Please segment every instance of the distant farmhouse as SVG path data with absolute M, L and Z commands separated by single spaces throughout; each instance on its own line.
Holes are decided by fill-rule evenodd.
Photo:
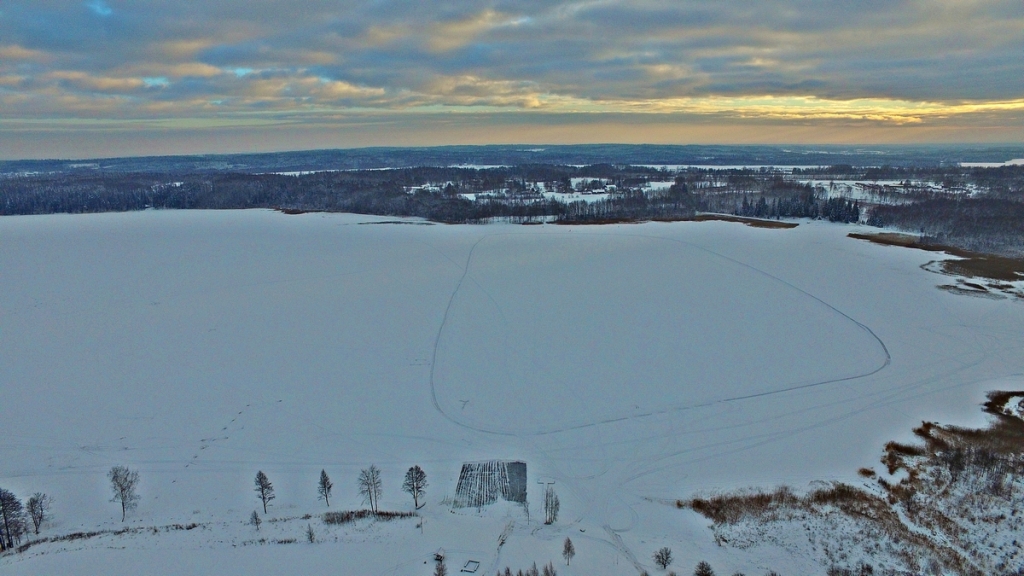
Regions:
M 527 492 L 526 486 L 527 470 L 526 463 L 519 461 L 486 461 L 480 462 L 463 463 L 452 508 L 478 508 L 494 503 L 500 498 L 507 501 L 522 504 L 526 504 Z

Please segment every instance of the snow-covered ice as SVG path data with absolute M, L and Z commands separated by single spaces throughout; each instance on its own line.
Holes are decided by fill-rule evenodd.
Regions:
M 480 574 L 560 560 L 562 539 L 572 536 L 578 555 L 562 574 L 635 573 L 661 545 L 672 547 L 680 573 L 706 558 L 720 571 L 804 573 L 816 564 L 784 552 L 716 547 L 704 518 L 665 504 L 698 492 L 856 477 L 857 468 L 874 464 L 885 441 L 906 439 L 921 420 L 981 426 L 985 390 L 1024 386 L 1024 306 L 1019 301 L 972 298 L 935 289 L 944 279 L 919 268 L 936 254 L 847 239 L 854 227 L 812 222 L 791 230 L 765 230 L 718 221 L 598 226 L 398 226 L 378 217 L 335 214 L 285 215 L 269 211 L 148 211 L 124 214 L 0 218 L 0 422 L 0 485 L 24 497 L 38 490 L 56 497 L 52 520 L 40 536 L 122 528 L 119 506 L 111 502 L 105 472 L 120 463 L 139 470 L 141 503 L 124 524 L 138 532 L 42 545 L 0 560 L 2 573 L 241 574 L 278 573 L 429 574 L 434 550 L 448 549 L 450 573 L 469 560 L 481 561 Z M 427 504 L 416 519 L 326 527 L 316 515 L 328 509 L 315 497 L 318 473 L 325 468 L 336 484 L 331 510 L 362 508 L 355 476 L 372 463 L 384 472 L 382 509 L 412 511 L 412 499 L 399 488 L 406 469 L 418 464 L 428 473 Z M 529 524 L 519 505 L 450 511 L 463 462 L 515 459 L 528 463 Z M 245 521 L 258 502 L 251 488 L 256 470 L 266 471 L 278 494 L 259 535 Z M 553 481 L 562 505 L 554 526 L 540 525 L 544 486 Z M 302 540 L 308 523 L 322 536 L 313 545 Z M 194 530 L 162 530 L 177 523 L 200 525 Z

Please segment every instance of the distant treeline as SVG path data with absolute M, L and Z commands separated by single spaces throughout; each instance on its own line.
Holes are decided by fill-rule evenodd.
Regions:
M 85 173 L 95 171 L 149 173 L 258 173 L 298 171 L 385 169 L 424 166 L 518 166 L 526 164 L 566 165 L 571 166 L 605 163 L 648 165 L 786 166 L 827 166 L 846 163 L 858 166 L 954 166 L 961 162 L 998 161 L 1024 157 L 1024 146 L 880 146 L 871 148 L 836 146 L 790 146 L 782 147 L 758 145 L 654 145 L 590 144 L 586 145 L 505 145 L 335 149 L 266 153 L 113 158 L 86 160 L 36 160 L 0 161 L 0 174 L 23 172 L 50 173 Z
M 446 223 L 484 222 L 493 219 L 521 222 L 549 221 L 583 223 L 689 218 L 702 211 L 765 218 L 808 218 L 844 222 L 860 222 L 924 234 L 930 240 L 968 249 L 1010 255 L 1024 254 L 1024 165 L 997 168 L 923 167 L 859 167 L 844 165 L 784 172 L 770 168 L 717 170 L 697 167 L 674 172 L 652 167 L 604 164 L 581 166 L 527 164 L 495 168 L 433 167 L 323 172 L 296 175 L 211 172 L 165 172 L 153 173 L 86 171 L 17 176 L 0 178 L 0 215 L 19 215 L 129 211 L 149 209 L 224 209 L 275 208 L 290 211 L 326 211 L 423 218 Z M 871 204 L 830 193 L 833 182 L 852 181 L 866 183 Z
M 543 217 L 581 221 L 607 216 L 640 218 L 693 215 L 693 202 L 669 194 L 648 196 L 627 191 L 649 181 L 670 178 L 654 169 L 635 168 L 623 169 L 608 165 L 579 167 L 530 165 L 516 167 L 483 169 L 453 168 L 421 168 L 315 173 L 295 176 L 270 174 L 158 174 L 116 173 L 28 176 L 0 180 L 0 215 L 15 215 L 128 211 L 148 209 L 223 209 L 276 208 L 300 211 L 321 211 L 419 217 L 442 222 L 479 222 L 493 217 L 526 220 Z M 551 190 L 572 191 L 571 178 L 585 178 L 626 191 L 611 201 L 589 204 L 546 200 L 529 187 L 536 182 L 546 182 Z M 471 201 L 461 194 L 490 193 L 501 190 L 500 200 Z
M 960 200 L 940 199 L 900 206 L 880 206 L 873 209 L 867 223 L 872 225 L 897 229 L 921 234 L 925 241 L 953 246 L 979 252 L 1018 257 L 1024 256 L 1024 202 L 993 198 L 977 198 Z
M 933 167 L 901 167 L 897 166 L 861 167 L 846 165 L 837 165 L 822 168 L 806 169 L 795 168 L 792 172 L 794 176 L 804 176 L 822 179 L 872 181 L 886 180 L 905 181 L 912 187 L 914 182 L 932 182 L 950 190 L 975 188 L 983 190 L 989 197 L 1024 200 L 1024 165 L 1014 165 L 987 168 L 951 166 Z

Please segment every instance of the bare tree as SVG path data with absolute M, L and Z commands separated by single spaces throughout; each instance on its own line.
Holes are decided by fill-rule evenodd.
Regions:
M 27 503 L 27 509 L 34 526 L 35 534 L 39 534 L 41 524 L 47 520 L 51 506 L 53 501 L 52 497 L 36 491 L 29 499 Z
M 558 497 L 553 488 L 549 485 L 546 489 L 545 494 L 544 510 L 545 514 L 545 524 L 552 524 L 557 521 L 560 505 Z
M 307 529 L 305 533 L 306 538 L 309 543 L 315 543 L 316 539 L 315 533 L 311 525 L 312 524 L 307 524 Z
M 654 562 L 663 570 L 667 568 L 673 561 L 671 551 L 668 547 L 664 547 L 655 552 L 654 557 Z
M 567 537 L 564 542 L 562 554 L 566 561 L 568 566 L 571 560 L 575 555 L 575 549 L 573 544 L 571 540 Z
M 24 530 L 24 524 L 23 517 L 24 509 L 20 500 L 11 492 L 0 487 L 0 520 L 2 520 L 2 524 L 0 524 L 0 551 L 14 547 L 16 541 L 20 541 L 20 537 Z
M 448 573 L 445 561 L 443 558 L 441 560 L 437 561 L 434 572 L 433 576 L 447 576 Z
M 378 503 L 382 489 L 381 479 L 379 470 L 375 465 L 371 465 L 368 469 L 363 469 L 360 473 L 358 480 L 358 488 L 360 494 L 369 505 L 373 513 L 377 515 L 378 509 Z
M 333 486 L 333 484 L 330 479 L 325 470 L 322 470 L 318 484 L 318 499 L 324 499 L 329 508 L 329 500 Z
M 140 498 L 137 493 L 137 489 L 139 478 L 138 471 L 131 470 L 126 466 L 113 466 L 108 473 L 108 476 L 114 496 L 111 501 L 120 503 L 122 508 L 122 523 L 125 519 L 127 510 L 135 509 Z
M 275 498 L 273 486 L 264 472 L 258 471 L 254 481 L 255 485 L 254 489 L 263 504 L 264 514 L 267 514 L 267 506 L 269 502 Z
M 258 513 L 255 509 L 250 516 L 249 523 L 255 527 L 258 532 L 262 521 L 258 514 Z
M 417 502 L 424 494 L 424 490 L 427 485 L 426 476 L 425 472 L 417 465 L 410 468 L 407 472 L 402 487 L 403 491 L 410 493 L 414 499 L 414 507 L 418 509 L 422 506 Z
M 549 563 L 544 566 L 542 570 L 542 576 L 558 576 L 553 565 L 550 561 Z

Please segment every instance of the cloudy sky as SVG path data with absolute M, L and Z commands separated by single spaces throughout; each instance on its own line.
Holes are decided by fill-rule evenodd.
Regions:
M 1024 142 L 1024 0 L 715 0 L 447 1 L 442 3 L 401 0 L 0 0 L 0 158 L 12 158 L 253 151 L 384 145 L 427 145 L 465 143 L 574 143 L 581 142 L 742 143 Z

